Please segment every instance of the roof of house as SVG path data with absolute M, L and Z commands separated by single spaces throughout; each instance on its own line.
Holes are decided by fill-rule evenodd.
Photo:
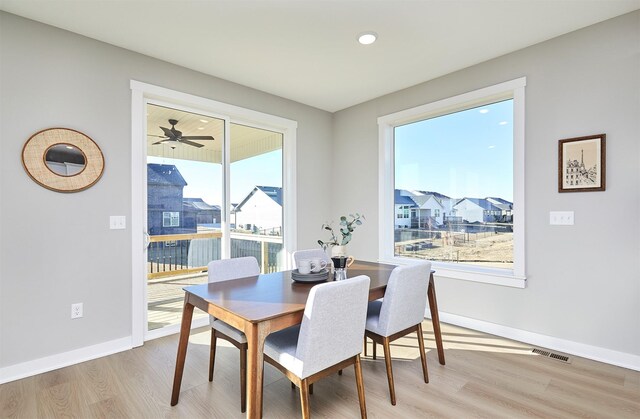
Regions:
M 414 191 L 410 191 L 412 194 L 417 195 L 432 195 L 439 199 L 446 198 L 446 199 L 450 199 L 450 197 L 445 195 L 438 192 L 430 191 L 416 190 Z
M 188 184 L 175 165 L 169 165 L 153 163 L 149 163 L 147 166 L 147 183 L 150 185 L 164 185 L 185 186 Z
M 495 197 L 487 197 L 486 200 L 490 202 L 496 206 L 504 210 L 508 210 L 513 208 L 513 203 L 501 198 Z
M 415 201 L 410 197 L 412 196 L 404 195 L 403 193 L 409 192 L 405 190 L 395 189 L 394 194 L 394 201 L 396 205 L 409 205 L 413 206 L 417 205 Z
M 283 201 L 282 194 L 282 187 L 264 186 L 256 186 L 240 203 L 236 205 L 232 212 L 241 211 L 242 206 L 258 191 L 262 192 L 273 200 L 277 204 L 281 206 Z
M 466 197 L 459 200 L 458 200 L 454 206 L 454 207 L 461 203 L 462 201 L 467 200 L 479 206 L 480 207 L 484 210 L 497 211 L 502 209 L 498 207 L 486 199 L 478 198 L 470 198 Z
M 205 202 L 204 202 L 202 198 L 183 198 L 183 204 L 193 208 L 197 210 L 206 211 L 220 211 L 220 206 L 216 205 L 211 205 Z

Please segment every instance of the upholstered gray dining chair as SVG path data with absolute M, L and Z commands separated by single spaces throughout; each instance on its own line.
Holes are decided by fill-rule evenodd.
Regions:
M 270 334 L 266 339 L 264 349 L 265 361 L 275 366 L 293 383 L 299 387 L 301 401 L 302 417 L 306 419 L 310 417 L 309 397 L 309 386 L 314 382 L 350 365 L 354 364 L 361 417 L 366 419 L 366 407 L 360 357 L 365 325 L 370 278 L 362 275 L 343 281 L 326 283 L 314 286 L 310 291 L 305 308 L 302 324 Z
M 321 249 L 307 249 L 303 250 L 300 250 L 293 252 L 293 255 L 295 268 L 297 268 L 300 260 L 318 258 L 324 260 L 329 264 L 331 264 L 331 260 L 325 251 Z
M 243 332 L 220 320 L 210 315 L 211 337 L 210 359 L 209 366 L 209 381 L 213 381 L 213 374 L 215 358 L 217 338 L 221 338 L 228 341 L 240 350 L 240 377 L 241 399 L 241 412 L 246 412 L 246 385 L 247 363 L 247 339 Z M 256 276 L 260 274 L 260 268 L 255 257 L 240 257 L 238 258 L 211 261 L 208 265 L 208 283 L 230 280 L 246 277 Z
M 427 299 L 427 291 L 431 268 L 431 262 L 422 262 L 414 265 L 395 267 L 391 273 L 383 299 L 370 302 L 368 306 L 367 318 L 365 330 L 365 348 L 367 336 L 373 340 L 373 358 L 376 359 L 375 344 L 382 344 L 384 349 L 384 355 L 390 395 L 392 405 L 396 405 L 396 400 L 391 361 L 390 348 L 390 342 L 415 331 L 417 334 L 423 373 L 424 381 L 428 384 L 428 375 L 422 328 Z

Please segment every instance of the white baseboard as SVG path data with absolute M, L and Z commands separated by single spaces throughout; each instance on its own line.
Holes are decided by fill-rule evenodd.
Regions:
M 439 315 L 441 322 L 450 324 L 499 336 L 572 355 L 578 356 L 605 363 L 631 369 L 636 371 L 640 371 L 640 356 L 576 342 L 544 335 L 484 321 L 465 317 L 448 313 L 440 312 Z M 430 314 L 427 309 L 426 317 L 430 319 Z
M 16 380 L 91 360 L 116 353 L 128 350 L 132 348 L 132 341 L 131 337 L 126 337 L 70 351 L 0 368 L 0 384 Z

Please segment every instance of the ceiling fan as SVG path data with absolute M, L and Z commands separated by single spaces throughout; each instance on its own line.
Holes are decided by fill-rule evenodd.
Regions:
M 210 136 L 183 136 L 181 131 L 178 131 L 174 126 L 179 122 L 174 119 L 169 119 L 168 121 L 171 125 L 171 129 L 163 127 L 159 127 L 164 131 L 164 135 L 150 135 L 148 136 L 164 138 L 163 139 L 152 144 L 155 145 L 165 143 L 170 143 L 172 142 L 176 144 L 169 144 L 170 148 L 175 148 L 178 142 L 184 144 L 199 148 L 204 147 L 204 145 L 191 141 L 192 140 L 196 140 L 200 141 L 207 140 L 214 140 L 214 137 Z

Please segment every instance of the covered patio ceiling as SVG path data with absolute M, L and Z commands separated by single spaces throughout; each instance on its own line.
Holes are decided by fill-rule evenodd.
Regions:
M 224 120 L 207 116 L 161 106 L 150 104 L 147 107 L 147 154 L 150 156 L 206 162 L 221 164 L 224 133 Z M 232 163 L 238 161 L 277 150 L 281 150 L 283 146 L 283 137 L 280 133 L 238 124 L 230 123 L 231 147 L 230 157 Z M 160 144 L 154 144 L 163 139 L 157 136 L 164 136 L 161 127 L 172 129 L 168 119 L 174 119 L 179 122 L 175 125 L 176 130 L 181 131 L 183 136 L 212 136 L 215 140 L 193 140 L 205 146 L 200 148 L 175 142 L 167 142 Z

